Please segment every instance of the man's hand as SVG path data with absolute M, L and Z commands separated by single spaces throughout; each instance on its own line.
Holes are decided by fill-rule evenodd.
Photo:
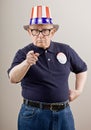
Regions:
M 32 51 L 29 51 L 26 56 L 26 60 L 29 65 L 31 66 L 35 64 L 36 64 L 37 61 L 39 56 L 39 53 L 34 53 L 33 49 Z
M 87 75 L 87 71 L 86 71 L 76 74 L 75 89 L 73 90 L 69 90 L 69 101 L 73 101 L 74 100 L 79 96 L 80 96 L 80 95 L 83 91 L 84 86 L 86 81 Z
M 69 100 L 70 102 L 74 100 L 79 96 L 81 96 L 79 95 L 83 92 L 80 90 L 69 90 Z
M 26 59 L 24 61 L 17 65 L 10 71 L 9 75 L 11 83 L 17 83 L 21 81 L 29 69 L 32 65 L 36 64 L 36 63 L 38 59 L 39 53 L 34 53 L 34 51 L 29 51 L 26 56 Z

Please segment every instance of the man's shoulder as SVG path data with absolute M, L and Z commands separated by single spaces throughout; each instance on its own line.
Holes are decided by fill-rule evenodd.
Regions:
M 24 52 L 27 52 L 33 49 L 33 44 L 31 43 L 21 48 L 20 50 Z
M 65 49 L 63 50 L 69 49 L 69 45 L 65 43 L 57 42 L 52 42 L 53 46 L 60 49 Z
M 52 41 L 52 44 L 54 44 L 54 46 L 58 46 L 61 47 L 59 46 L 64 47 L 69 46 L 69 45 L 65 43 Z
M 29 43 L 29 44 L 23 47 L 22 50 L 25 49 L 32 49 L 33 47 L 33 43 Z
M 16 55 L 19 54 L 23 55 L 22 56 L 26 54 L 31 50 L 32 50 L 33 46 L 33 44 L 31 43 L 29 44 L 28 44 L 25 46 L 17 50 Z

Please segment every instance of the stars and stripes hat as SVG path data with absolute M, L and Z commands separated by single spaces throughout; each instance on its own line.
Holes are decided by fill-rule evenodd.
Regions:
M 44 6 L 40 5 L 38 6 L 32 7 L 31 16 L 30 17 L 30 21 L 29 25 L 24 25 L 24 29 L 26 30 L 30 27 L 29 26 L 36 24 L 52 24 L 55 29 L 56 27 L 56 32 L 58 30 L 59 26 L 60 25 L 55 24 L 54 25 L 52 20 L 50 8 L 48 6 Z

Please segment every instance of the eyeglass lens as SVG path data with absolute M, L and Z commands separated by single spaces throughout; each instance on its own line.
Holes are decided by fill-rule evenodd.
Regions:
M 35 29 L 31 29 L 32 35 L 35 36 L 39 35 L 40 33 L 40 32 L 45 36 L 49 35 L 51 30 L 54 28 L 50 28 L 52 29 L 45 29 L 41 30 Z

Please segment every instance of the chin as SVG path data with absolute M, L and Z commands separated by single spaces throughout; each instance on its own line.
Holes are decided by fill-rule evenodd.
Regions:
M 42 44 L 36 44 L 36 46 L 41 48 L 46 49 L 48 47 L 46 45 Z
M 43 48 L 45 49 L 49 47 L 51 45 L 47 44 L 44 40 L 44 42 L 38 41 L 38 43 L 37 41 L 35 45 L 38 47 Z

